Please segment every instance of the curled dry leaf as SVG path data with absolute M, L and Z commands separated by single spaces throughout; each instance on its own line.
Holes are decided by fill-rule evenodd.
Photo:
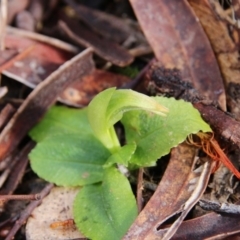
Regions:
M 194 170 L 196 150 L 197 149 L 184 143 L 172 150 L 170 162 L 158 187 L 154 194 L 143 210 L 139 215 L 124 238 L 126 240 L 131 239 L 169 239 L 175 233 L 187 214 L 199 199 L 205 190 L 212 170 L 213 163 L 206 162 L 202 169 L 201 167 Z M 161 225 L 171 217 L 180 214 L 177 219 L 168 230 L 161 230 Z
M 218 102 L 222 109 L 226 109 L 226 103 L 223 83 L 219 68 L 210 44 L 202 28 L 187 1 L 186 0 L 180 1 L 177 0 L 171 1 L 166 0 L 162 1 L 157 1 L 151 0 L 147 1 L 141 0 L 130 0 L 131 3 L 142 28 L 154 52 L 156 57 L 165 69 L 172 69 L 176 68 L 180 70 L 182 79 L 189 82 L 192 82 L 194 86 L 201 94 L 206 95 L 207 99 Z
M 33 211 L 31 217 L 29 217 L 26 227 L 26 240 L 40 240 L 44 239 L 48 240 L 57 239 L 59 240 L 64 239 L 68 239 L 85 238 L 76 228 L 75 224 L 73 220 L 73 214 L 72 210 L 73 204 L 74 199 L 79 191 L 79 188 L 74 188 L 54 187 L 51 191 L 49 195 L 43 199 L 42 204 Z
M 92 53 L 91 49 L 87 49 L 81 53 L 65 63 L 57 70 L 51 74 L 48 78 L 37 86 L 26 99 L 3 130 L 0 135 L 0 159 L 3 160 L 19 143 L 22 139 L 27 133 L 40 119 L 45 113 L 48 108 L 55 102 L 57 97 L 67 86 L 75 81 L 84 77 L 92 72 L 94 68 L 94 64 L 92 58 Z

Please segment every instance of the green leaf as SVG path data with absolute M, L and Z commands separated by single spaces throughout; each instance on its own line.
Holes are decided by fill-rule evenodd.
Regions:
M 123 115 L 123 113 L 132 110 L 142 109 L 148 111 L 153 112 L 157 114 L 165 116 L 167 109 L 158 103 L 153 99 L 147 96 L 137 92 L 130 90 L 117 90 L 113 87 L 102 92 L 95 97 L 90 103 L 88 107 L 88 116 L 89 122 L 96 137 L 113 153 L 119 149 L 120 145 L 116 136 L 116 134 L 112 126 L 121 119 Z
M 121 119 L 123 115 L 123 113 L 134 110 L 143 110 L 155 113 L 162 116 L 166 116 L 167 111 L 169 110 L 167 108 L 160 104 L 152 98 L 146 95 L 130 90 L 116 90 L 114 94 L 112 96 L 107 109 L 106 116 L 109 127 L 113 125 Z
M 49 110 L 39 124 L 36 125 L 29 133 L 32 138 L 37 142 L 43 141 L 42 140 L 46 137 L 50 137 L 48 136 L 54 135 L 66 133 L 66 134 L 70 133 L 87 134 L 92 133 L 92 131 L 87 118 L 87 113 L 86 115 L 87 109 L 80 109 L 82 110 L 76 109 L 72 109 L 65 107 L 54 106 Z
M 73 208 L 74 212 L 74 219 L 78 228 L 87 237 L 93 240 L 117 240 L 122 238 L 129 228 L 137 216 L 137 209 L 135 199 L 128 181 L 125 177 L 114 168 L 107 168 L 105 171 L 103 182 L 98 184 L 85 186 L 79 192 L 75 199 Z
M 103 167 L 109 167 L 116 163 L 119 164 L 123 165 L 127 167 L 128 165 L 128 163 L 134 153 L 136 149 L 136 145 L 135 143 L 131 143 L 131 144 L 124 145 L 124 146 L 120 148 L 117 152 L 112 154 L 108 159 L 104 165 Z
M 157 159 L 169 153 L 171 148 L 175 147 L 180 143 L 184 141 L 189 134 L 201 131 L 206 132 L 210 132 L 212 131 L 208 124 L 203 121 L 198 111 L 193 107 L 191 103 L 185 102 L 182 100 L 176 100 L 173 98 L 155 97 L 154 99 L 159 103 L 165 106 L 170 110 L 167 116 L 163 118 L 158 115 L 143 111 L 138 111 L 125 113 L 122 119 L 126 134 L 127 142 L 128 144 L 133 142 L 137 144 L 137 148 L 130 161 L 130 162 L 139 166 L 154 166 Z
M 32 151 L 29 156 L 32 169 L 42 178 L 50 182 L 52 182 L 58 185 L 67 186 L 76 186 L 94 183 L 101 181 L 103 177 L 103 165 L 111 154 L 93 135 L 87 134 L 82 135 L 76 134 L 60 134 L 58 135 L 53 135 L 45 139 L 36 146 Z
M 107 114 L 107 108 L 113 94 L 115 90 L 115 88 L 111 88 L 102 92 L 93 98 L 93 99 L 88 106 L 88 119 L 95 136 L 109 149 L 115 148 L 114 149 L 120 145 L 116 137 L 110 135 L 115 131 L 113 130 L 109 131 L 109 126 L 108 126 L 106 114 Z

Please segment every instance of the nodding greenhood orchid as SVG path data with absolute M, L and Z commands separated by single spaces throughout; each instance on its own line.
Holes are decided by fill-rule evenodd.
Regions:
M 116 88 L 111 88 L 102 92 L 95 97 L 91 102 L 88 107 L 88 119 L 92 129 L 96 137 L 113 153 L 119 149 L 120 145 L 113 126 L 116 123 L 122 118 L 124 112 L 135 110 L 143 110 L 147 111 L 152 112 L 159 115 L 166 116 L 168 109 L 160 104 L 152 98 L 140 93 L 130 90 L 116 90 Z

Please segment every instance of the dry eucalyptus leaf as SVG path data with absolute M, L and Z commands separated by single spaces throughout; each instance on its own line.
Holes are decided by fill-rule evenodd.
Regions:
M 3 160 L 6 156 L 10 154 L 28 132 L 39 120 L 45 113 L 50 106 L 54 104 L 58 95 L 69 85 L 75 81 L 81 79 L 85 76 L 91 73 L 94 69 L 94 63 L 92 59 L 92 49 L 87 49 L 80 53 L 68 61 L 63 64 L 55 71 L 50 75 L 33 90 L 28 96 L 8 123 L 3 130 L 0 135 L 0 160 Z
M 223 82 L 216 59 L 208 39 L 190 6 L 186 0 L 182 1 L 175 0 L 171 1 L 166 0 L 162 1 L 157 1 L 151 0 L 147 1 L 141 0 L 130 0 L 130 2 L 146 37 L 157 59 L 165 69 L 173 69 L 177 68 L 181 73 L 182 80 L 192 83 L 195 88 L 199 91 L 201 95 L 205 95 L 208 100 L 212 100 L 218 102 L 222 109 L 226 110 L 226 102 Z
M 188 213 L 196 203 L 203 193 L 207 185 L 211 173 L 212 163 L 208 162 L 205 163 L 202 168 L 198 168 L 194 170 L 195 163 L 196 149 L 184 143 L 172 149 L 170 162 L 158 187 L 154 194 L 132 225 L 127 234 L 125 235 L 124 240 L 141 240 L 146 239 L 150 240 L 155 239 L 170 239 L 174 234 Z M 162 227 L 167 220 L 173 216 L 177 217 L 173 224 L 167 229 L 162 229 Z
M 59 240 L 63 239 L 67 239 L 84 238 L 84 236 L 77 230 L 75 225 L 72 223 L 73 215 L 72 211 L 73 201 L 76 195 L 79 191 L 79 188 L 54 187 L 51 191 L 49 195 L 43 200 L 42 204 L 33 211 L 31 217 L 29 217 L 26 227 L 26 240 L 51 240 L 55 239 Z M 67 222 L 70 224 L 63 224 Z
M 222 74 L 226 89 L 227 97 L 228 110 L 234 115 L 237 120 L 240 120 L 240 110 L 239 105 L 240 99 L 239 76 L 240 70 L 238 44 L 234 42 L 234 36 L 233 36 L 236 31 L 235 27 L 229 24 L 224 18 L 224 11 L 222 11 L 220 15 L 217 13 L 217 9 L 221 9 L 219 2 L 215 1 L 210 1 L 211 3 L 207 1 L 197 0 L 188 0 L 196 15 L 199 19 L 210 42 L 216 57 Z

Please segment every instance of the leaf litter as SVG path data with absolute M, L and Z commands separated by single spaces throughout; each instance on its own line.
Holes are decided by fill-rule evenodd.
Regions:
M 114 4 L 105 1 L 105 5 L 96 0 L 95 4 L 96 10 L 78 4 L 73 1 L 63 1 L 62 5 L 74 7 L 75 17 L 67 16 L 75 26 L 81 27 L 85 37 L 77 30 L 69 25 L 57 24 L 67 14 L 66 10 L 53 1 L 42 3 L 37 7 L 27 1 L 11 1 L 15 4 L 8 11 L 8 23 L 12 24 L 12 18 L 16 19 L 15 26 L 26 27 L 41 34 L 7 27 L 5 38 L 6 50 L 1 50 L 0 67 L 4 67 L 2 85 L 4 89 L 1 107 L 2 131 L 0 135 L 1 159 L 3 164 L 1 180 L 5 182 L 1 190 L 1 194 L 25 194 L 22 186 L 28 179 L 27 153 L 33 148 L 33 143 L 28 143 L 27 133 L 45 114 L 48 108 L 58 100 L 65 104 L 76 107 L 86 106 L 96 94 L 107 88 L 115 86 L 120 87 L 130 82 L 128 78 L 114 74 L 112 64 L 136 66 L 141 70 L 146 66 L 145 70 L 139 73 L 136 89 L 147 94 L 161 94 L 193 102 L 194 107 L 198 109 L 205 121 L 210 124 L 212 130 L 225 155 L 233 161 L 235 169 L 239 167 L 238 150 L 240 146 L 239 119 L 239 97 L 238 84 L 239 58 L 237 48 L 239 30 L 230 15 L 233 11 L 237 17 L 238 6 L 234 0 L 231 7 L 226 1 L 223 6 L 215 1 L 208 0 L 200 1 L 146 1 L 132 1 Z M 153 196 L 151 190 L 144 188 L 142 194 L 143 208 L 123 239 L 134 239 L 141 232 L 140 239 L 151 239 L 214 238 L 235 234 L 240 231 L 234 216 L 200 211 L 203 216 L 197 216 L 198 201 L 216 201 L 220 203 L 236 204 L 239 196 L 238 180 L 230 176 L 231 184 L 222 184 L 227 182 L 225 170 L 220 166 L 215 173 L 216 165 L 198 149 L 183 142 L 171 150 L 166 170 L 157 171 L 157 167 L 143 168 L 143 178 L 150 178 L 153 184 L 159 184 Z M 21 214 L 21 210 L 11 212 L 5 225 L 0 229 L 0 234 L 8 234 L 7 239 L 22 236 L 18 231 L 31 213 L 34 207 L 30 207 L 26 214 L 22 213 L 18 223 L 13 226 L 11 219 Z M 161 81 L 157 86 L 149 72 L 152 67 L 149 63 L 153 56 L 139 54 L 134 61 L 130 53 L 134 48 L 148 47 L 147 40 L 158 61 L 156 66 L 163 70 L 154 72 Z M 126 145 L 130 148 L 119 155 L 113 155 L 105 167 L 109 167 L 129 153 L 135 155 L 135 147 Z M 6 76 L 10 79 L 20 81 L 17 86 L 22 89 L 17 98 L 24 102 L 20 106 L 13 98 L 15 89 L 6 80 Z M 52 226 L 60 226 L 69 225 L 73 216 L 68 216 L 67 219 L 55 219 Z M 74 65 L 74 56 L 87 46 L 91 46 L 91 50 L 85 50 L 86 58 L 80 53 L 80 62 L 78 66 Z M 27 16 L 36 20 L 21 26 L 21 16 Z M 94 62 L 99 70 L 94 70 L 93 61 L 90 55 L 93 50 L 98 56 L 94 56 Z M 58 19 L 51 19 L 52 11 L 59 12 Z M 35 46 L 29 53 L 23 53 L 28 45 Z M 68 68 L 71 69 L 66 81 L 63 85 L 58 78 L 66 79 Z M 118 134 L 122 143 L 122 128 L 118 126 Z M 92 239 L 98 239 L 97 232 L 92 230 Z M 141 27 L 133 19 L 133 10 Z M 86 64 L 90 66 L 84 71 L 80 71 Z M 1 208 L 6 209 L 9 203 L 4 203 Z M 2 0 L 1 10 L 7 7 Z M 169 198 L 173 201 L 171 205 L 165 200 Z M 126 11 L 125 20 L 121 11 Z M 157 148 L 156 143 L 148 142 Z M 142 188 L 138 186 L 138 195 Z M 90 211 L 83 213 L 88 216 Z M 161 159 L 156 165 L 161 165 Z M 146 35 L 145 39 L 140 30 Z M 131 176 L 135 172 L 130 170 Z M 199 225 L 203 226 L 199 232 Z M 96 189 L 89 192 L 93 194 Z M 28 189 L 27 194 L 32 194 Z M 57 83 L 51 85 L 51 81 Z M 214 178 L 210 178 L 213 172 Z M 154 177 L 158 180 L 153 182 Z M 136 186 L 136 181 L 132 186 Z M 16 108 L 17 112 L 13 115 Z

